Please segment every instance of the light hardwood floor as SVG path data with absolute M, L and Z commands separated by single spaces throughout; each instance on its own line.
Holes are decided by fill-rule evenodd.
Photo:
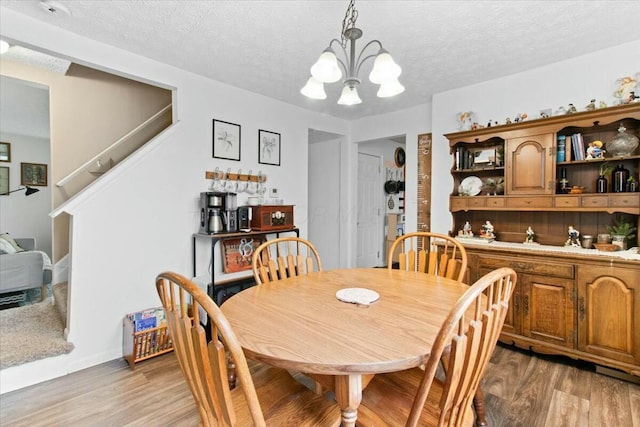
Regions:
M 134 372 L 122 358 L 63 377 L 0 396 L 0 426 L 7 426 L 197 426 L 199 419 L 191 395 L 184 381 L 173 352 L 138 364 Z M 498 345 L 487 371 L 483 385 L 487 406 L 487 416 L 490 426 L 515 427 L 640 427 L 640 385 L 595 373 L 589 364 L 576 365 L 566 359 L 535 355 Z M 403 424 L 389 419 L 390 427 Z

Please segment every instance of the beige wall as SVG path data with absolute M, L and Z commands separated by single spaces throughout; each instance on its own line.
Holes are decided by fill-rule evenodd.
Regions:
M 71 65 L 65 76 L 9 60 L 1 59 L 0 64 L 0 74 L 49 86 L 50 93 L 51 153 L 51 169 L 50 174 L 53 193 L 53 208 L 57 207 L 74 195 L 63 188 L 55 187 L 55 183 L 70 173 L 164 107 L 172 102 L 172 95 L 170 91 L 113 75 L 75 64 Z M 53 222 L 53 261 L 58 261 L 69 252 L 69 218 L 65 215 L 61 215 Z

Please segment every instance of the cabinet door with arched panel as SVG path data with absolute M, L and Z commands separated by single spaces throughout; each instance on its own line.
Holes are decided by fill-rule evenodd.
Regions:
M 506 195 L 554 194 L 555 188 L 553 175 L 554 167 L 554 141 L 553 134 L 547 132 L 546 134 L 534 135 L 508 139 L 506 145 L 507 158 L 506 163 Z
M 577 300 L 578 340 L 578 349 L 591 354 L 608 358 L 635 365 L 640 365 L 640 268 L 630 268 L 609 265 L 611 266 L 580 266 L 578 270 L 578 296 Z

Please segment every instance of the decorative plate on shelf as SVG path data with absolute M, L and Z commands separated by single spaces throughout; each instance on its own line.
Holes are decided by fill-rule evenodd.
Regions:
M 476 176 L 467 176 L 461 183 L 459 188 L 459 192 L 465 195 L 472 196 L 478 195 L 481 191 L 483 184 L 482 180 Z

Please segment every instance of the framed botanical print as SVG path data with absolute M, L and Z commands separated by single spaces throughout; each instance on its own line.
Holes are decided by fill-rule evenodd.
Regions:
M 8 195 L 9 191 L 9 179 L 10 175 L 9 174 L 10 170 L 9 167 L 0 167 L 0 195 Z
M 0 142 L 0 162 L 11 162 L 11 151 L 10 146 L 11 144 L 7 142 Z
M 279 133 L 272 132 L 264 130 L 259 130 L 259 151 L 258 162 L 262 164 L 267 164 L 280 166 L 281 152 L 281 137 Z
M 21 185 L 36 186 L 47 186 L 47 164 L 25 163 L 21 163 Z
M 216 158 L 240 161 L 241 128 L 241 126 L 233 123 L 213 119 L 213 157 Z

